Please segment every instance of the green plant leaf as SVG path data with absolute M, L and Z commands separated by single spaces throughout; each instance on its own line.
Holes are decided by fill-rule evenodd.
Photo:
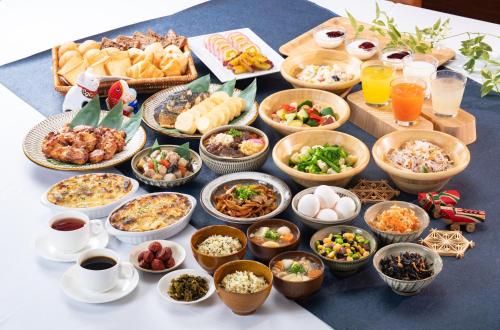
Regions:
M 97 127 L 99 120 L 101 111 L 100 104 L 99 96 L 97 94 L 95 97 L 77 112 L 70 123 L 70 127 L 73 128 L 79 125 L 85 125 L 93 127 Z
M 483 84 L 480 90 L 481 92 L 481 97 L 483 97 L 490 93 L 494 86 L 493 84 L 489 84 L 483 83 Z
M 233 80 L 227 82 L 222 85 L 217 91 L 222 91 L 226 92 L 229 96 L 232 96 L 234 91 L 236 80 L 237 79 L 233 79 Z
M 149 154 L 150 155 L 157 150 L 160 150 L 160 145 L 157 140 L 156 138 L 153 144 L 150 149 Z
M 255 100 L 256 93 L 257 87 L 257 81 L 258 80 L 254 79 L 251 84 L 246 87 L 238 96 L 246 101 L 246 104 L 245 111 L 247 111 L 251 109 Z
M 122 126 L 123 121 L 124 117 L 122 110 L 123 110 L 123 103 L 118 101 L 117 105 L 110 110 L 101 121 L 98 126 L 101 127 L 105 127 L 115 129 L 120 129 Z
M 127 121 L 124 122 L 121 128 L 121 130 L 125 132 L 126 134 L 126 144 L 130 141 L 137 131 L 141 124 L 142 117 L 143 113 L 143 107 L 141 107 L 140 110 Z
M 208 92 L 210 84 L 210 73 L 206 75 L 201 77 L 187 84 L 186 87 L 188 89 L 195 93 L 206 92 Z
M 175 148 L 174 151 L 181 157 L 189 161 L 191 159 L 191 155 L 189 146 L 189 142 L 187 142 Z
M 486 79 L 492 79 L 492 75 L 491 70 L 490 72 L 487 68 L 483 68 L 481 71 L 481 75 Z
M 46 160 L 50 163 L 54 165 L 61 166 L 72 167 L 83 166 L 81 165 L 75 164 L 62 162 L 51 158 L 46 158 Z
M 475 59 L 471 58 L 472 59 L 468 59 L 470 60 L 466 62 L 463 66 L 466 71 L 472 72 L 474 68 L 475 64 Z

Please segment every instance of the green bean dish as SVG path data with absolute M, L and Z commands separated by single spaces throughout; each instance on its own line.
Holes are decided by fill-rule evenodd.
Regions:
M 299 151 L 292 154 L 289 161 L 289 166 L 299 171 L 314 174 L 331 174 L 340 173 L 352 169 L 357 160 L 357 156 L 348 153 L 342 146 L 326 144 L 324 146 L 318 145 L 310 147 L 306 146 L 302 147 Z

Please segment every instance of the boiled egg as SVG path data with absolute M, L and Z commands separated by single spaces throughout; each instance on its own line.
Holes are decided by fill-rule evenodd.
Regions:
M 314 195 L 312 194 L 306 194 L 299 200 L 297 208 L 299 212 L 300 213 L 307 216 L 311 217 L 315 217 L 318 212 L 319 212 L 320 208 L 320 202 L 318 198 Z
M 324 185 L 320 185 L 315 189 L 314 194 L 319 200 L 320 202 L 320 208 L 323 209 L 330 209 L 334 208 L 337 202 L 340 198 L 340 196 L 329 186 Z
M 329 209 L 324 209 L 320 210 L 316 217 L 319 220 L 329 221 L 333 221 L 338 220 L 338 216 L 336 211 L 328 208 Z
M 335 207 L 335 210 L 340 218 L 347 218 L 351 216 L 354 212 L 356 208 L 356 207 L 355 203 L 353 199 L 349 197 L 341 197 L 338 201 Z

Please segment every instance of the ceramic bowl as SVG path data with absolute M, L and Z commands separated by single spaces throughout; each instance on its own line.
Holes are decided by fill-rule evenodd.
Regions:
M 117 229 L 110 224 L 110 219 L 114 212 L 127 203 L 127 202 L 119 206 L 112 211 L 106 220 L 105 225 L 106 229 L 110 235 L 114 236 L 121 241 L 130 244 L 138 244 L 147 241 L 165 239 L 173 236 L 180 232 L 187 226 L 194 211 L 197 203 L 196 199 L 192 196 L 187 194 L 175 193 L 185 196 L 191 204 L 191 208 L 186 215 L 173 224 L 159 229 L 140 232 L 125 231 Z M 152 195 L 169 194 L 173 194 L 170 192 L 157 192 L 159 193 L 154 193 L 142 195 L 136 198 L 137 199 Z
M 214 275 L 214 281 L 217 293 L 219 297 L 227 307 L 228 306 L 235 314 L 242 315 L 248 315 L 254 313 L 266 300 L 271 290 L 273 281 L 273 275 L 270 269 L 265 265 L 255 261 L 249 260 L 240 260 L 227 263 L 217 269 Z M 237 271 L 245 271 L 252 272 L 257 276 L 264 277 L 268 285 L 263 290 L 253 293 L 246 294 L 229 292 L 222 288 L 220 284 L 226 275 L 233 273 Z
M 317 187 L 313 187 L 307 188 L 303 190 L 296 194 L 292 200 L 291 204 L 293 212 L 295 213 L 302 223 L 303 223 L 307 226 L 317 230 L 334 225 L 344 224 L 348 224 L 354 220 L 359 214 L 361 210 L 361 202 L 357 195 L 346 189 L 338 187 L 330 186 L 340 197 L 348 197 L 352 198 L 356 206 L 354 213 L 349 217 L 331 221 L 317 219 L 313 217 L 306 216 L 298 211 L 298 205 L 299 201 L 304 195 L 313 193 Z
M 193 168 L 193 173 L 186 177 L 173 180 L 156 180 L 149 178 L 145 176 L 138 170 L 137 166 L 141 158 L 148 155 L 151 151 L 151 146 L 142 150 L 136 154 L 133 158 L 131 162 L 131 166 L 134 174 L 139 180 L 146 184 L 157 187 L 164 188 L 170 188 L 179 186 L 187 183 L 195 179 L 201 170 L 202 166 L 202 160 L 200 156 L 194 151 L 190 149 L 191 160 Z M 179 146 L 176 145 L 160 145 L 160 149 L 165 151 L 169 151 L 173 150 Z
M 320 265 L 321 275 L 308 281 L 298 282 L 287 281 L 276 276 L 274 276 L 273 285 L 276 289 L 286 297 L 290 299 L 301 299 L 311 295 L 320 289 L 324 278 L 324 265 L 321 259 L 311 253 L 300 251 L 287 251 L 289 252 L 284 252 L 277 255 L 269 262 L 269 267 L 272 271 L 275 262 L 288 258 L 298 258 L 305 257 L 314 262 Z
M 259 116 L 263 121 L 281 134 L 286 135 L 297 132 L 302 131 L 316 130 L 320 129 L 333 130 L 341 126 L 348 120 L 350 113 L 350 108 L 346 101 L 342 98 L 332 93 L 321 90 L 300 88 L 301 89 L 292 89 L 280 91 L 269 96 L 262 101 L 259 107 Z M 275 121 L 271 118 L 271 114 L 279 110 L 281 105 L 296 102 L 300 103 L 305 100 L 310 100 L 315 104 L 319 104 L 325 107 L 329 106 L 333 109 L 334 113 L 338 115 L 338 119 L 334 123 L 326 125 L 314 127 L 305 126 L 299 127 L 290 126 Z
M 283 252 L 288 251 L 296 250 L 300 242 L 300 231 L 298 227 L 292 222 L 280 219 L 265 219 L 257 222 L 251 225 L 247 230 L 247 237 L 249 248 L 252 253 L 257 259 L 267 263 L 275 256 Z M 289 228 L 292 232 L 294 236 L 292 241 L 282 246 L 274 248 L 275 247 L 266 247 L 258 244 L 253 241 L 251 237 L 251 234 L 255 233 L 259 228 L 264 227 L 278 227 L 285 226 Z
M 430 221 L 427 212 L 420 207 L 414 204 L 402 201 L 387 201 L 383 202 L 377 203 L 368 208 L 365 212 L 364 219 L 367 224 L 381 243 L 384 244 L 390 244 L 404 242 L 411 242 L 416 240 L 428 226 Z M 379 214 L 393 206 L 394 204 L 402 208 L 408 208 L 414 211 L 420 223 L 419 229 L 408 233 L 390 232 L 380 230 L 373 226 L 371 223 Z
M 396 185 L 402 190 L 411 194 L 416 194 L 420 192 L 440 191 L 452 177 L 460 173 L 468 166 L 470 159 L 470 154 L 466 145 L 458 139 L 450 135 L 438 131 L 416 130 L 398 130 L 383 136 L 377 140 L 372 149 L 372 154 L 375 161 L 378 166 L 389 175 Z M 398 148 L 404 143 L 413 140 L 423 140 L 428 141 L 437 145 L 445 150 L 454 162 L 454 166 L 446 171 L 431 173 L 417 173 L 407 170 L 399 169 L 391 165 L 386 159 L 386 155 L 391 149 Z
M 360 267 L 367 263 L 370 258 L 375 252 L 378 246 L 376 238 L 367 231 L 363 229 L 352 226 L 340 225 L 323 228 L 312 235 L 310 242 L 310 246 L 311 248 L 335 274 L 342 276 L 348 276 L 353 274 L 358 271 Z M 356 233 L 362 235 L 370 241 L 370 252 L 368 256 L 357 260 L 349 261 L 338 261 L 326 258 L 318 253 L 315 246 L 315 242 L 324 238 L 331 233 L 339 233 L 342 231 Z
M 284 79 L 288 81 L 295 88 L 308 88 L 324 90 L 340 95 L 351 89 L 355 85 L 360 82 L 360 67 L 362 62 L 354 56 L 348 55 L 345 51 L 327 50 L 313 50 L 289 56 L 283 63 L 281 67 L 281 73 Z M 354 78 L 348 81 L 343 82 L 325 83 L 312 83 L 299 80 L 296 77 L 304 67 L 311 64 L 314 65 L 332 65 L 336 64 L 354 74 Z
M 162 298 L 173 303 L 184 305 L 193 304 L 198 303 L 207 299 L 215 293 L 215 288 L 212 276 L 202 271 L 191 269 L 181 269 L 179 270 L 173 271 L 163 276 L 159 281 L 157 287 L 158 292 Z M 197 300 L 191 301 L 179 301 L 172 298 L 168 293 L 172 280 L 182 275 L 186 275 L 199 276 L 205 279 L 209 286 L 208 293 L 207 291 L 206 295 Z
M 200 194 L 200 198 L 201 204 L 205 211 L 211 215 L 225 222 L 236 225 L 242 225 L 251 224 L 260 220 L 272 218 L 283 212 L 289 206 L 291 199 L 291 191 L 284 181 L 280 179 L 270 175 L 258 172 L 240 172 L 221 176 L 210 182 L 203 188 Z M 276 192 L 278 207 L 271 212 L 258 217 L 244 218 L 233 217 L 225 214 L 219 211 L 215 208 L 215 196 L 224 192 L 224 187 L 239 184 L 249 184 L 252 183 L 260 183 L 272 188 Z
M 83 213 L 87 215 L 91 219 L 96 219 L 103 218 L 109 215 L 110 212 L 125 201 L 133 196 L 136 192 L 140 184 L 134 179 L 126 177 L 130 180 L 132 186 L 130 191 L 125 195 L 118 199 L 106 205 L 98 206 L 94 207 L 80 208 L 75 208 L 58 205 L 54 204 L 48 200 L 48 195 L 51 190 L 56 186 L 62 183 L 68 179 L 62 180 L 55 184 L 50 187 L 41 197 L 41 203 L 49 208 L 54 212 L 60 212 L 75 211 Z M 93 173 L 89 175 L 104 175 L 110 173 Z M 118 174 L 112 173 L 115 175 L 124 177 Z M 88 175 L 87 173 L 82 175 Z M 74 177 L 81 176 L 79 175 Z M 67 179 L 74 178 L 72 177 Z
M 276 143 L 272 153 L 273 160 L 277 167 L 290 176 L 294 181 L 303 186 L 308 187 L 317 186 L 322 184 L 327 185 L 343 187 L 356 175 L 363 171 L 369 162 L 370 156 L 370 152 L 364 143 L 358 139 L 350 135 L 336 131 L 320 130 L 304 131 L 291 134 L 283 138 Z M 353 168 L 344 172 L 331 174 L 312 174 L 303 172 L 296 170 L 289 166 L 289 160 L 292 154 L 298 151 L 305 146 L 323 145 L 327 143 L 342 146 L 348 153 L 356 155 L 358 159 Z
M 257 170 L 265 163 L 269 149 L 269 141 L 267 135 L 259 129 L 249 126 L 227 125 L 212 129 L 203 135 L 200 141 L 199 148 L 200 155 L 204 163 L 213 171 L 218 174 L 226 174 L 238 172 Z M 253 155 L 240 158 L 224 157 L 215 155 L 207 151 L 205 147 L 204 142 L 211 136 L 222 132 L 231 129 L 231 128 L 242 131 L 249 131 L 257 134 L 263 138 L 265 146 L 264 149 Z
M 424 288 L 430 284 L 439 274 L 444 266 L 441 258 L 438 253 L 422 245 L 413 243 L 396 243 L 394 244 L 388 245 L 380 249 L 373 257 L 373 265 L 377 272 L 384 282 L 388 284 L 391 289 L 396 293 L 400 295 L 409 296 L 417 294 Z M 385 258 L 392 255 L 398 255 L 403 252 L 417 253 L 426 258 L 427 262 L 431 264 L 434 272 L 431 277 L 425 279 L 412 281 L 400 280 L 385 275 L 381 270 L 380 265 L 380 261 Z
M 245 255 L 247 244 L 247 239 L 245 235 L 241 230 L 225 225 L 216 225 L 205 227 L 196 231 L 191 237 L 191 249 L 194 257 L 200 266 L 208 272 L 212 273 L 220 266 L 231 261 L 243 259 Z M 241 249 L 235 253 L 225 256 L 213 256 L 202 253 L 198 249 L 198 245 L 204 241 L 207 238 L 213 235 L 217 235 L 230 236 L 239 240 L 242 245 Z
M 169 268 L 162 270 L 153 270 L 140 267 L 139 264 L 138 257 L 141 252 L 147 250 L 150 243 L 155 242 L 155 240 L 143 242 L 133 247 L 129 255 L 129 261 L 138 269 L 145 272 L 154 273 L 163 273 L 168 272 L 174 270 L 182 264 L 186 256 L 186 252 L 184 248 L 179 244 L 175 242 L 166 240 L 156 240 L 158 242 L 164 247 L 170 247 L 172 251 L 172 256 L 175 261 L 175 265 Z

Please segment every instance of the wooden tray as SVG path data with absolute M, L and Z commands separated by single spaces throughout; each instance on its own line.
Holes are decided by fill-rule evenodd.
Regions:
M 358 91 L 347 96 L 347 101 L 350 106 L 351 113 L 349 120 L 359 127 L 377 138 L 396 130 L 416 129 L 437 130 L 455 136 L 466 144 L 474 143 L 476 139 L 476 130 L 475 117 L 461 108 L 457 117 L 452 118 L 439 117 L 433 114 L 431 100 L 426 100 L 422 109 L 422 115 L 419 119 L 417 124 L 409 127 L 404 127 L 395 123 L 391 106 L 375 108 L 365 104 L 362 91 Z
M 188 60 L 188 65 L 185 74 L 180 76 L 173 76 L 157 78 L 128 79 L 127 83 L 130 87 L 135 89 L 139 93 L 152 93 L 172 86 L 185 84 L 197 78 L 198 74 L 193 61 L 192 55 L 189 55 Z M 63 81 L 58 74 L 58 52 L 59 46 L 57 46 L 52 48 L 52 67 L 54 86 L 55 90 L 63 94 L 66 94 L 72 86 Z M 115 81 L 102 81 L 99 86 L 98 92 L 100 96 L 106 96 L 109 88 Z M 184 51 L 189 50 L 188 46 L 186 45 L 183 50 Z
M 322 28 L 337 25 L 343 26 L 346 30 L 346 37 L 351 39 L 354 35 L 354 32 L 348 18 L 344 17 L 334 17 L 290 41 L 286 43 L 279 48 L 279 52 L 287 56 L 306 51 L 318 49 L 324 49 L 316 44 L 313 33 L 318 28 Z M 433 49 L 432 54 L 439 61 L 439 65 L 442 65 L 455 57 L 455 53 L 453 49 L 442 47 L 444 48 L 437 48 Z M 378 38 L 380 45 L 380 49 L 384 48 L 389 43 L 390 39 L 387 37 L 382 37 L 377 33 L 369 30 L 371 24 L 359 22 L 365 26 L 365 30 L 359 36 Z M 344 45 L 343 44 L 334 49 L 345 51 Z M 379 53 L 376 53 L 371 59 L 379 59 Z

